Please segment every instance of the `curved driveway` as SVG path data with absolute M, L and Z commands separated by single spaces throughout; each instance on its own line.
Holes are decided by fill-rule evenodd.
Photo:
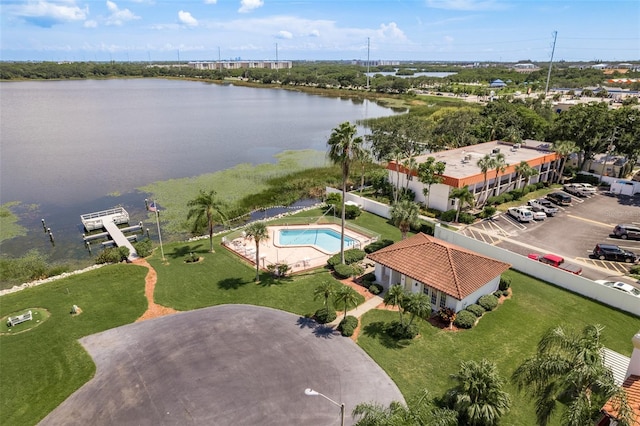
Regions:
M 346 405 L 346 424 L 352 424 L 351 411 L 360 402 L 377 402 L 386 406 L 393 400 L 404 401 L 397 387 L 380 367 L 350 339 L 342 337 L 330 328 L 318 325 L 313 321 L 288 313 L 268 308 L 245 305 L 224 305 L 171 315 L 128 325 L 83 338 L 81 342 L 93 358 L 97 368 L 95 377 L 73 394 L 42 421 L 42 425 L 80 424 L 109 425 L 323 425 L 340 425 L 339 408 L 320 396 L 305 396 L 304 389 L 308 387 Z

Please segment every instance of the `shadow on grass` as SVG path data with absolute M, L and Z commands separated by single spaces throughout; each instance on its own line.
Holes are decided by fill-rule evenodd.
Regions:
M 393 338 L 387 334 L 386 330 L 387 324 L 381 321 L 377 321 L 367 325 L 363 327 L 362 332 L 365 336 L 373 338 L 379 340 L 382 345 L 387 348 L 392 349 L 401 349 L 406 347 L 410 345 L 410 340 L 398 340 Z
M 218 282 L 218 287 L 221 289 L 227 290 L 236 289 L 247 284 L 251 283 L 253 281 L 246 281 L 240 278 L 227 278 Z
M 332 338 L 340 334 L 332 327 L 328 325 L 324 324 L 318 324 L 313 318 L 300 317 L 297 322 L 298 326 L 303 329 L 306 328 L 310 329 L 316 337 L 321 337 L 327 339 Z
M 174 248 L 173 252 L 167 254 L 168 257 L 175 259 L 182 258 L 192 253 L 207 252 L 207 249 L 202 250 L 203 244 L 198 244 L 194 246 L 187 245 Z
M 280 285 L 288 283 L 294 280 L 289 276 L 285 277 L 275 277 L 269 273 L 260 274 L 260 281 L 257 283 L 261 286 L 265 287 L 269 287 L 275 285 Z

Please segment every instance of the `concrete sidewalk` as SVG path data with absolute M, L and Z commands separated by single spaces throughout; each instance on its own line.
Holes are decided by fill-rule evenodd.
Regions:
M 374 296 L 360 305 L 354 309 L 346 312 L 348 316 L 353 316 L 359 318 L 367 312 L 372 309 L 376 308 L 383 303 L 383 298 L 375 294 Z M 338 312 L 337 319 L 327 325 L 337 327 L 345 315 Z

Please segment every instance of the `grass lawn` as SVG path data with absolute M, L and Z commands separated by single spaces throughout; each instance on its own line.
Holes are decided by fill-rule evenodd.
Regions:
M 3 383 L 0 387 L 0 425 L 30 425 L 38 422 L 93 376 L 96 368 L 89 356 L 77 341 L 81 337 L 133 322 L 145 311 L 147 304 L 144 295 L 144 279 L 147 269 L 131 265 L 113 265 L 1 297 L 0 316 L 3 317 L 26 309 L 37 308 L 46 309 L 51 316 L 42 323 L 24 332 L 0 335 L 0 368 Z M 13 328 L 12 333 L 28 328 L 32 324 L 24 323 Z M 70 312 L 75 303 L 83 312 L 73 317 Z M 7 333 L 7 328 L 3 321 L 1 331 Z
M 517 366 L 526 358 L 533 355 L 539 338 L 547 329 L 561 324 L 580 330 L 587 324 L 597 323 L 606 327 L 604 333 L 606 346 L 629 357 L 632 350 L 631 338 L 640 328 L 640 318 L 614 310 L 559 288 L 542 283 L 532 278 L 514 271 L 505 273 L 512 277 L 513 296 L 493 312 L 486 314 L 474 329 L 456 332 L 442 331 L 421 320 L 419 338 L 403 346 L 387 338 L 382 331 L 383 324 L 397 319 L 397 312 L 371 311 L 364 316 L 362 331 L 357 342 L 378 364 L 382 366 L 396 383 L 405 397 L 409 399 L 422 389 L 428 389 L 433 397 L 439 397 L 453 385 L 448 376 L 458 370 L 460 361 L 486 358 L 495 362 L 503 378 L 508 379 Z M 535 425 L 533 406 L 527 396 L 518 393 L 509 383 L 506 388 L 513 400 L 511 411 L 501 423 L 511 425 Z M 554 424 L 559 424 L 556 418 Z

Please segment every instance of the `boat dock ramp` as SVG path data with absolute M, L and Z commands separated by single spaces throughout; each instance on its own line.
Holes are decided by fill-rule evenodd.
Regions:
M 103 246 L 110 246 L 115 245 L 119 247 L 127 247 L 129 250 L 129 260 L 133 260 L 138 258 L 137 253 L 131 242 L 136 240 L 136 235 L 125 236 L 125 232 L 133 232 L 142 230 L 142 222 L 138 225 L 123 228 L 119 228 L 118 225 L 129 224 L 129 214 L 122 206 L 117 208 L 91 213 L 81 215 L 81 220 L 85 229 L 89 232 L 103 228 L 106 232 L 90 235 L 83 235 L 84 242 L 88 245 L 90 241 L 103 238 L 109 238 L 111 239 L 102 243 Z

